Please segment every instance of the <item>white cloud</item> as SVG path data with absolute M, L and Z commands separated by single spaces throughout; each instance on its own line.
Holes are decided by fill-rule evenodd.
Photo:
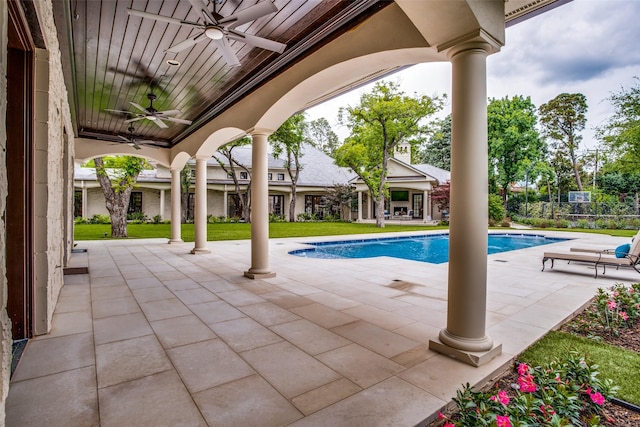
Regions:
M 588 100 L 587 128 L 583 135 L 585 148 L 596 146 L 593 128 L 603 123 L 611 113 L 611 107 L 606 99 L 613 93 L 632 86 L 634 76 L 640 76 L 640 0 L 575 0 L 508 28 L 506 34 L 506 44 L 500 52 L 489 57 L 487 63 L 487 89 L 489 98 L 500 98 L 517 95 L 529 96 L 537 107 L 561 93 L 583 93 Z M 443 95 L 451 93 L 451 67 L 449 63 L 431 63 L 416 65 L 388 78 L 399 83 L 407 94 Z M 346 135 L 346 129 L 339 129 L 337 123 L 337 112 L 340 107 L 357 104 L 360 96 L 363 92 L 371 89 L 371 84 L 307 111 L 310 119 L 326 117 L 343 139 Z M 450 106 L 446 106 L 444 114 L 450 112 Z

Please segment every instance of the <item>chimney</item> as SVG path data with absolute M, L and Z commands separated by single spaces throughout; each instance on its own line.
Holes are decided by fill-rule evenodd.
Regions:
M 410 143 L 406 142 L 402 142 L 395 146 L 394 158 L 408 164 L 411 164 L 411 147 Z

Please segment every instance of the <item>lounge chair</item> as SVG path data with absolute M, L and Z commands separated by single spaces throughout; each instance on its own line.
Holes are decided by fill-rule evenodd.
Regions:
M 585 248 L 572 248 L 570 252 L 547 252 L 543 253 L 542 268 L 544 272 L 546 260 L 551 260 L 551 268 L 554 268 L 554 260 L 562 260 L 570 262 L 577 262 L 590 264 L 594 264 L 595 270 L 595 278 L 597 278 L 598 272 L 598 266 L 603 266 L 603 276 L 606 272 L 606 266 L 612 266 L 617 268 L 624 267 L 630 267 L 639 273 L 640 259 L 640 238 L 635 238 L 628 253 L 624 254 L 615 254 L 615 250 L 604 250 L 598 251 Z
M 575 252 L 598 253 L 608 254 L 615 255 L 616 251 L 622 250 L 620 246 L 617 248 L 606 248 L 606 249 L 594 247 L 571 247 L 569 251 Z M 636 241 L 640 240 L 640 228 L 637 233 L 631 240 L 631 244 Z

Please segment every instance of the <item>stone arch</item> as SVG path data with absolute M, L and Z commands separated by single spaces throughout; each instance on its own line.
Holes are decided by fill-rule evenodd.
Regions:
M 120 155 L 140 157 L 159 164 L 166 167 L 170 167 L 169 155 L 170 153 L 168 149 L 158 148 L 151 148 L 143 145 L 140 150 L 135 149 L 125 144 L 119 144 L 108 149 L 103 140 L 102 142 L 81 138 L 75 138 L 75 161 L 83 163 L 96 157 L 103 156 L 116 156 Z

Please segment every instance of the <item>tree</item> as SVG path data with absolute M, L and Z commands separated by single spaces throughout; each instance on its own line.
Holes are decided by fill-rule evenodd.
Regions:
M 426 145 L 419 153 L 419 162 L 426 163 L 446 170 L 450 170 L 451 158 L 451 115 L 449 114 L 443 119 L 435 122 Z
M 300 162 L 304 143 L 307 142 L 306 135 L 306 130 L 307 124 L 305 120 L 305 113 L 297 113 L 285 121 L 274 133 L 269 136 L 269 140 L 272 144 L 274 157 L 279 158 L 283 153 L 286 157 L 284 164 L 285 167 L 291 180 L 291 200 L 289 208 L 289 222 L 296 222 L 295 210 L 297 183 L 302 166 Z
M 355 198 L 353 187 L 347 184 L 337 184 L 332 187 L 327 188 L 325 198 L 326 205 L 330 210 L 332 215 L 337 216 L 343 220 L 349 219 L 350 214 Z
M 597 128 L 596 134 L 608 148 L 611 153 L 617 154 L 617 169 L 622 172 L 632 172 L 640 169 L 640 78 L 634 77 L 635 86 L 627 89 L 622 88 L 620 92 L 612 94 L 608 99 L 614 108 L 614 113 L 603 126 Z
M 445 211 L 449 211 L 450 201 L 450 181 L 447 181 L 435 187 L 434 188 L 431 193 L 431 197 L 432 203 L 436 204 L 441 212 Z
M 111 167 L 108 173 L 103 157 L 95 157 L 94 162 L 96 171 L 96 175 L 104 195 L 106 207 L 110 215 L 111 221 L 111 238 L 124 238 L 128 237 L 127 228 L 127 213 L 131 192 L 141 171 L 148 167 L 148 163 L 144 159 L 131 156 L 121 156 L 108 159 L 107 164 Z
M 441 108 L 444 101 L 438 97 L 419 96 L 410 97 L 401 92 L 397 84 L 385 81 L 376 83 L 371 93 L 366 93 L 361 96 L 359 105 L 339 109 L 339 120 L 348 127 L 351 133 L 342 146 L 336 150 L 336 163 L 341 166 L 349 167 L 364 181 L 376 203 L 376 227 L 384 227 L 384 215 L 387 186 L 388 161 L 397 145 L 403 142 L 416 143 L 417 137 L 426 131 L 421 122 Z
M 227 174 L 231 177 L 234 183 L 235 192 L 234 197 L 235 205 L 242 219 L 246 222 L 250 222 L 250 199 L 251 177 L 251 171 L 247 166 L 240 163 L 233 155 L 233 148 L 245 146 L 251 144 L 251 138 L 244 137 L 226 144 L 219 148 L 217 152 L 225 157 L 227 161 L 225 162 L 218 156 L 214 154 L 213 157 Z M 240 168 L 244 172 L 246 172 L 248 181 L 245 191 L 243 193 L 238 176 L 236 172 L 236 168 Z
M 583 191 L 583 188 L 578 163 L 578 151 L 582 137 L 579 133 L 585 128 L 586 122 L 586 113 L 588 108 L 586 98 L 583 94 L 579 93 L 570 94 L 566 93 L 562 93 L 539 108 L 540 118 L 540 123 L 542 127 L 542 135 L 552 140 L 552 148 L 560 154 L 569 158 L 572 168 L 578 191 Z
M 507 201 L 510 185 L 524 177 L 526 168 L 542 159 L 545 147 L 535 127 L 537 122 L 536 108 L 529 98 L 516 95 L 511 99 L 507 97 L 500 99 L 490 99 L 488 107 L 488 135 L 489 157 L 489 180 L 494 182 L 502 189 L 503 203 Z
M 190 218 L 189 217 L 188 203 L 189 199 L 189 193 L 194 176 L 193 171 L 189 164 L 186 164 L 182 170 L 180 174 L 181 196 L 181 223 L 187 223 Z
M 606 193 L 614 195 L 620 200 L 624 200 L 628 194 L 632 194 L 634 202 L 634 209 L 636 213 L 639 212 L 640 206 L 640 173 L 636 172 L 631 173 L 607 173 L 602 175 L 597 178 L 598 184 L 602 190 Z
M 337 134 L 334 132 L 329 123 L 325 118 L 319 118 L 308 123 L 307 130 L 307 139 L 311 145 L 319 149 L 329 156 L 333 157 L 335 151 L 339 144 L 339 140 Z

